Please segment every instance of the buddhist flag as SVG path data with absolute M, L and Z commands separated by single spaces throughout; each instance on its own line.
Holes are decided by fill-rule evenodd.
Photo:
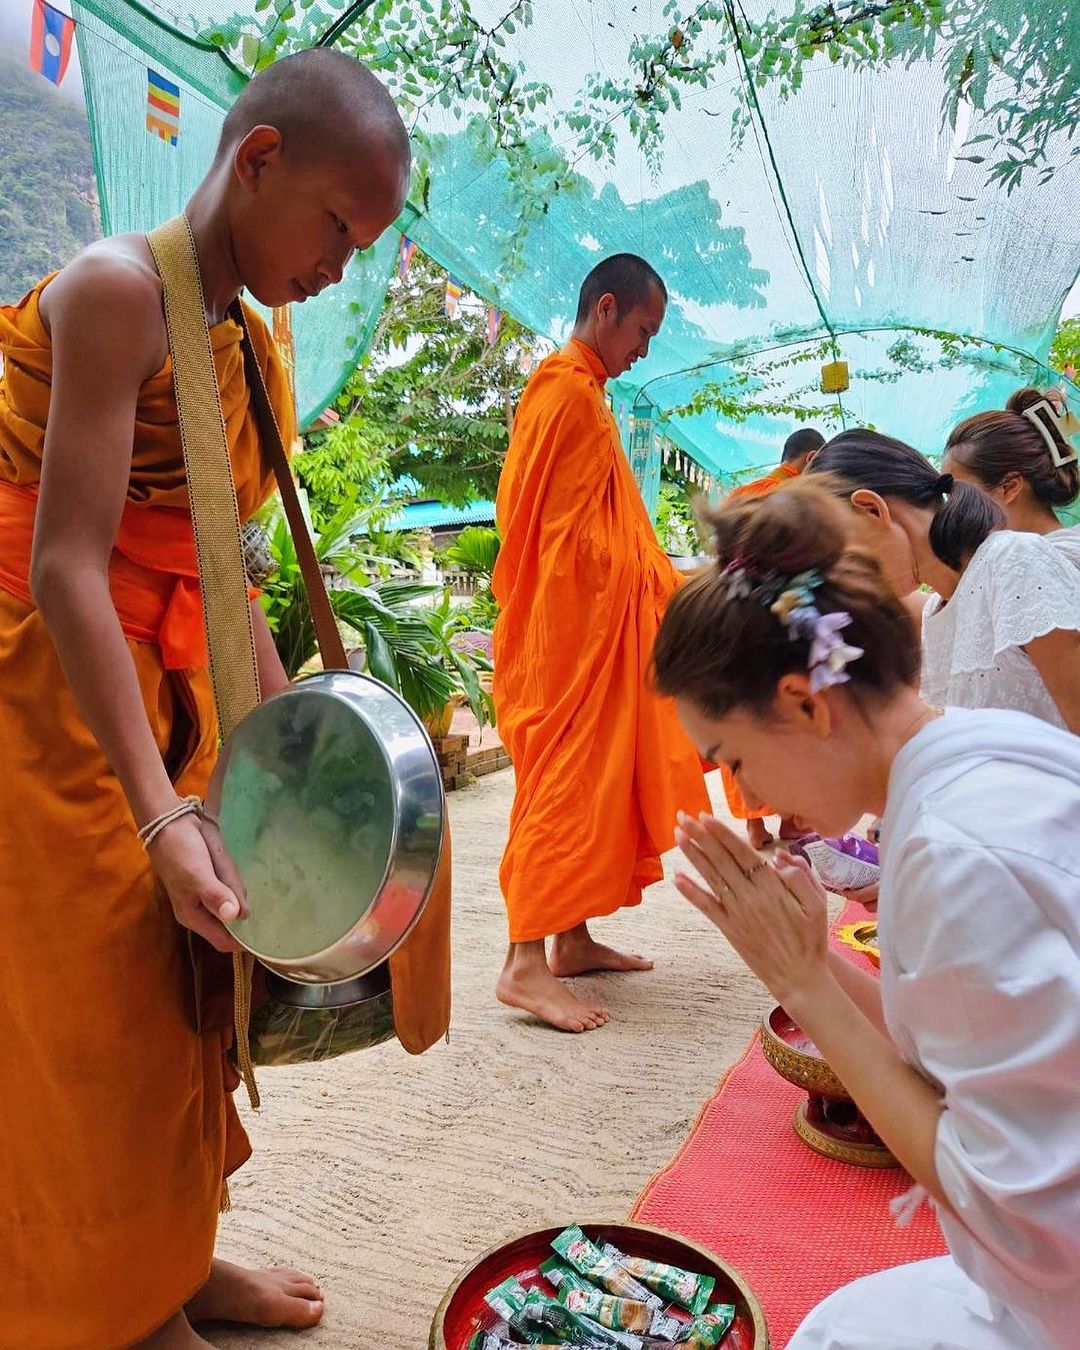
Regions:
M 458 316 L 463 288 L 460 282 L 453 278 L 448 276 L 447 280 L 444 304 L 445 315 L 453 320 Z
M 180 133 L 180 87 L 149 67 L 147 71 L 148 81 L 146 127 L 149 133 L 156 135 L 163 141 L 175 147 Z
M 500 310 L 492 306 L 488 308 L 487 317 L 486 338 L 489 346 L 494 346 L 496 342 L 501 326 L 503 316 Z
M 75 28 L 74 20 L 43 0 L 34 0 L 30 53 L 30 64 L 33 69 L 58 86 L 62 83 L 68 67 Z
M 416 244 L 406 236 L 402 235 L 399 249 L 398 270 L 400 279 L 404 279 L 407 273 L 414 254 L 416 250 Z

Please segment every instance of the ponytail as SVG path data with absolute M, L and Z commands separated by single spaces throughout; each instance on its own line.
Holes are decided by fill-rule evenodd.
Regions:
M 955 571 L 961 571 L 989 534 L 1003 523 L 1002 512 L 989 496 L 980 490 L 967 484 L 952 482 L 951 475 L 941 475 L 950 481 L 943 500 L 936 510 L 930 526 L 929 541 L 935 556 L 948 567 Z
M 836 479 L 845 495 L 860 489 L 872 491 L 884 499 L 895 498 L 917 507 L 935 509 L 928 538 L 935 556 L 954 572 L 961 569 L 992 531 L 1004 524 L 1004 515 L 995 502 L 979 489 L 954 481 L 952 475 L 939 473 L 927 458 L 901 441 L 862 428 L 839 434 L 825 445 L 806 472 L 811 474 L 826 473 Z

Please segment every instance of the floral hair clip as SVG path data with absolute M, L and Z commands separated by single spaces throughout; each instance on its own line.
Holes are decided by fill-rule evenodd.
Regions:
M 846 667 L 864 654 L 863 650 L 845 643 L 839 634 L 853 621 L 845 610 L 822 614 L 814 603 L 814 594 L 824 581 L 816 570 L 809 570 L 785 580 L 770 572 L 756 576 L 738 559 L 724 569 L 723 576 L 728 579 L 728 599 L 748 599 L 767 606 L 788 632 L 790 640 L 806 640 L 809 644 L 808 668 L 812 693 L 851 680 Z

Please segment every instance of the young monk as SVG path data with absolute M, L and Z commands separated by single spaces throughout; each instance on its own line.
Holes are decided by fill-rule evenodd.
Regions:
M 825 835 L 841 835 L 868 812 L 884 817 L 879 919 L 881 980 L 829 950 L 826 896 L 808 868 L 784 854 L 773 867 L 710 816 L 683 815 L 679 840 L 698 877 L 680 876 L 678 888 L 722 933 L 817 1046 L 887 1146 L 934 1205 L 950 1255 L 896 1267 L 855 1282 L 824 1300 L 789 1341 L 789 1350 L 931 1350 L 1073 1350 L 1080 1318 L 1080 1132 L 1077 1128 L 1080 1064 L 1080 879 L 1074 844 L 1080 809 L 1080 740 L 1066 731 L 1015 711 L 954 709 L 943 715 L 918 696 L 919 637 L 874 557 L 854 543 L 853 514 L 812 481 L 716 515 L 717 565 L 683 588 L 669 609 L 656 649 L 656 674 L 705 758 L 728 764 L 742 784 Z
M 231 1099 L 231 982 L 227 955 L 235 947 L 221 920 L 236 917 L 240 900 L 216 872 L 199 823 L 191 814 L 168 825 L 145 852 L 135 832 L 207 787 L 217 740 L 160 283 L 145 236 L 129 235 L 97 243 L 0 317 L 5 373 L 0 389 L 0 784 L 0 919 L 5 957 L 0 1012 L 3 1147 L 0 1151 L 0 1340 L 23 1350 L 95 1350 L 134 1345 L 162 1350 L 207 1345 L 192 1327 L 203 1318 L 304 1328 L 320 1321 L 323 1295 L 311 1278 L 283 1268 L 254 1273 L 211 1259 L 224 1180 L 251 1152 Z M 216 159 L 186 209 L 196 246 L 241 516 L 247 518 L 271 490 L 244 379 L 239 327 L 225 315 L 243 286 L 267 307 L 302 301 L 338 281 L 354 249 L 368 247 L 396 217 L 406 196 L 410 159 L 408 136 L 386 91 L 365 67 L 339 53 L 315 49 L 282 61 L 251 81 L 226 118 Z M 293 424 L 283 369 L 264 326 L 251 312 L 252 337 L 287 445 Z M 287 682 L 260 608 L 252 606 L 263 695 Z
M 503 542 L 492 585 L 501 609 L 495 632 L 495 696 L 500 732 L 517 772 L 516 795 L 500 877 L 509 917 L 510 948 L 497 987 L 497 998 L 565 1031 L 580 1032 L 602 1026 L 608 1014 L 599 1003 L 579 999 L 560 979 L 590 971 L 645 971 L 653 963 L 595 942 L 587 920 L 641 902 L 642 888 L 662 878 L 660 854 L 673 844 L 672 811 L 682 801 L 707 802 L 700 762 L 669 706 L 647 689 L 650 649 L 667 602 L 681 580 L 658 543 L 604 396 L 604 385 L 646 354 L 664 319 L 667 295 L 659 275 L 639 257 L 621 253 L 600 263 L 583 282 L 573 338 L 539 367 L 522 396 L 498 493 L 497 514 Z M 544 940 L 553 937 L 549 959 Z

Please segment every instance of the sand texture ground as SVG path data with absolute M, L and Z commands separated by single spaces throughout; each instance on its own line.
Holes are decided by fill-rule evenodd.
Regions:
M 215 1329 L 207 1334 L 221 1348 L 292 1346 L 321 1350 L 424 1350 L 435 1306 L 462 1266 L 510 1234 L 585 1217 L 624 1217 L 651 1175 L 671 1158 L 725 1069 L 737 1059 L 770 999 L 722 939 L 666 882 L 649 890 L 645 904 L 594 926 L 603 941 L 654 957 L 657 968 L 647 974 L 592 977 L 577 982 L 607 1003 L 612 1016 L 605 1029 L 579 1036 L 558 1033 L 496 1004 L 492 991 L 505 949 L 505 918 L 497 877 L 513 793 L 512 773 L 504 770 L 450 796 L 455 845 L 454 1016 L 450 1043 L 414 1060 L 395 1042 L 326 1064 L 260 1072 L 263 1107 L 257 1115 L 244 1111 L 256 1154 L 233 1180 L 233 1211 L 222 1218 L 220 1253 L 248 1263 L 284 1262 L 308 1270 L 324 1285 L 328 1301 L 323 1326 L 301 1336 Z

